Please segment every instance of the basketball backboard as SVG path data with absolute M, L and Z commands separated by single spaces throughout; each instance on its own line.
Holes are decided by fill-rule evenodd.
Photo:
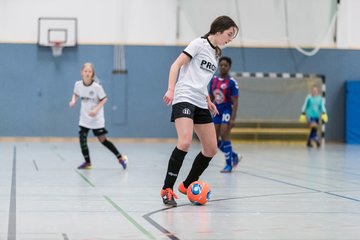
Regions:
M 77 45 L 77 18 L 64 18 L 46 17 L 42 17 L 38 19 L 38 45 L 40 46 L 51 47 L 57 44 L 61 44 L 62 47 L 73 47 Z

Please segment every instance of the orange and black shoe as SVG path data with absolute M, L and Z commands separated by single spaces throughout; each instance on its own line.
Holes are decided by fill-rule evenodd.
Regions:
M 178 187 L 178 191 L 181 193 L 185 195 L 187 195 L 187 188 L 185 187 L 183 182 L 181 182 L 181 183 Z
M 165 188 L 167 189 L 162 189 L 160 193 L 161 196 L 164 204 L 169 206 L 176 207 L 177 205 L 175 199 L 178 199 L 177 195 L 175 194 L 171 188 Z

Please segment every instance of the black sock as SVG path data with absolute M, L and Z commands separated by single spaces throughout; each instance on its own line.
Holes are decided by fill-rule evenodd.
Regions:
M 167 171 L 164 183 L 163 189 L 169 188 L 173 189 L 173 187 L 175 183 L 179 172 L 182 165 L 184 159 L 187 153 L 187 152 L 181 150 L 176 147 L 175 148 L 172 153 L 169 160 L 168 165 Z
M 87 143 L 87 133 L 80 133 L 80 135 L 79 139 L 81 151 L 83 156 L 85 160 L 85 162 L 89 163 L 90 165 L 91 161 L 90 158 L 89 151 Z
M 120 158 L 122 156 L 112 142 L 111 142 L 106 139 L 102 142 L 101 143 L 113 153 L 114 153 L 117 158 Z
M 91 163 L 89 152 L 89 150 L 88 149 L 84 150 L 86 149 L 82 149 L 82 153 L 84 157 L 85 161 L 85 162 L 90 163 Z
M 210 161 L 211 161 L 212 157 L 207 157 L 202 154 L 202 152 L 200 152 L 196 157 L 194 161 L 191 169 L 185 181 L 183 182 L 185 187 L 187 188 L 191 183 L 198 180 L 201 175 L 208 166 Z

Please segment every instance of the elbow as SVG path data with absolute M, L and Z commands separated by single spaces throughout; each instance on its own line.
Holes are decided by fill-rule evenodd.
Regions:
M 107 97 L 104 98 L 100 100 L 103 105 L 107 102 Z
M 179 68 L 177 64 L 175 63 L 173 63 L 170 68 L 170 72 L 178 72 Z

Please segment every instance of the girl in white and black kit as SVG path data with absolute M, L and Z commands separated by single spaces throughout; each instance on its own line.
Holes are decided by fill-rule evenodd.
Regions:
M 120 154 L 116 147 L 106 137 L 107 131 L 105 127 L 104 109 L 103 107 L 107 100 L 107 96 L 102 86 L 98 83 L 94 81 L 95 71 L 92 63 L 85 63 L 82 68 L 81 71 L 82 80 L 77 81 L 75 84 L 73 95 L 69 104 L 70 108 L 74 106 L 79 97 L 81 100 L 81 105 L 79 125 L 80 128 L 79 133 L 79 138 L 81 150 L 85 160 L 86 161 L 77 168 L 80 169 L 91 169 L 91 163 L 87 141 L 88 132 L 91 130 L 101 143 L 113 153 L 114 153 L 122 167 L 126 170 L 127 164 L 127 157 Z
M 164 204 L 171 206 L 177 206 L 175 199 L 178 196 L 174 193 L 173 188 L 184 159 L 189 149 L 194 130 L 202 145 L 202 149 L 195 159 L 191 169 L 186 179 L 178 187 L 179 192 L 186 194 L 187 188 L 192 182 L 198 180 L 200 176 L 208 166 L 210 161 L 217 151 L 217 141 L 216 134 L 211 113 L 218 114 L 216 107 L 210 100 L 207 87 L 209 82 L 216 71 L 219 59 L 221 55 L 221 49 L 217 46 L 222 46 L 230 42 L 237 34 L 238 28 L 234 21 L 227 16 L 220 16 L 212 22 L 209 32 L 203 36 L 192 41 L 182 52 L 171 66 L 169 74 L 168 89 L 163 98 L 164 102 L 168 105 L 172 104 L 172 110 L 171 121 L 175 122 L 175 125 L 178 137 L 178 142 L 170 157 L 164 183 L 160 193 Z

